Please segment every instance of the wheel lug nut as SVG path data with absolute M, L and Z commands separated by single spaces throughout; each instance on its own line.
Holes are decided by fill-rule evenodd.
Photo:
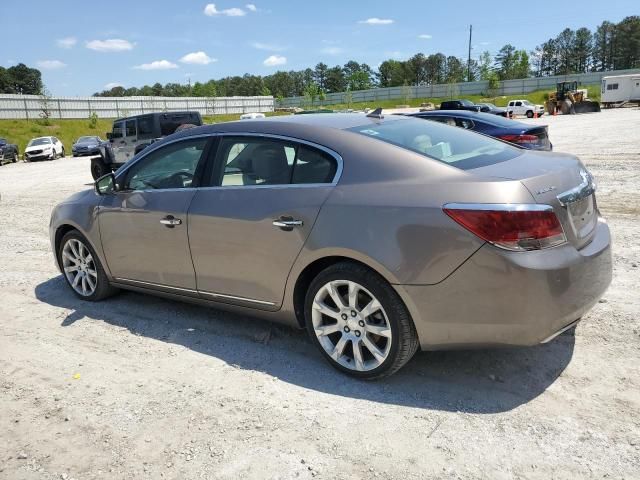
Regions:
M 354 317 L 356 317 L 357 314 L 355 310 L 352 310 L 351 312 L 351 316 Z
M 350 328 L 347 326 L 344 327 L 344 332 L 348 333 L 350 332 Z
M 348 318 L 346 314 L 342 314 L 341 316 L 343 320 L 347 320 L 347 318 Z
M 359 330 L 355 330 L 354 333 L 356 337 L 360 337 L 361 334 Z
M 362 320 L 361 319 L 358 323 L 360 327 L 364 327 L 365 325 L 364 321 Z

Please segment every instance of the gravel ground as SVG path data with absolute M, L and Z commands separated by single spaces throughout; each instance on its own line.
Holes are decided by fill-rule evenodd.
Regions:
M 527 349 L 420 353 L 394 377 L 371 384 L 352 380 L 329 368 L 302 333 L 249 318 L 127 292 L 99 304 L 80 302 L 68 290 L 53 263 L 47 228 L 52 206 L 91 182 L 88 159 L 69 159 L 33 164 L 18 163 L 0 167 L 0 479 L 314 478 L 339 479 L 487 478 L 496 479 L 640 478 L 640 110 L 630 109 L 569 117 L 548 117 L 527 121 L 548 124 L 555 150 L 578 154 L 597 177 L 600 208 L 612 227 L 615 245 L 614 281 L 604 299 L 587 315 L 577 329 L 546 345 Z

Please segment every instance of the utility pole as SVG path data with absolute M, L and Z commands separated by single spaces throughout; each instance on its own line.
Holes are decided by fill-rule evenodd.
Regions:
M 469 82 L 471 82 L 471 63 L 472 33 L 472 25 L 470 25 L 469 30 L 469 38 L 468 51 L 467 80 Z

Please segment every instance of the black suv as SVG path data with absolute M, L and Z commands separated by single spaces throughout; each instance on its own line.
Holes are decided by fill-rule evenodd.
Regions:
M 178 112 L 166 112 L 145 114 L 114 120 L 112 130 L 106 134 L 109 141 L 106 145 L 100 147 L 100 157 L 94 157 L 91 162 L 91 171 L 93 178 L 97 179 L 106 174 L 117 169 L 152 143 L 175 132 L 179 127 L 187 125 L 194 126 L 202 126 L 202 120 L 200 112 L 180 111 Z
M 462 99 L 458 100 L 443 101 L 440 106 L 440 110 L 464 110 L 478 112 L 481 110 L 481 107 L 475 104 L 468 100 Z

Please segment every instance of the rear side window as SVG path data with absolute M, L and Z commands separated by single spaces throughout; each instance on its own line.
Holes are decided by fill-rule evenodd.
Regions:
M 297 184 L 331 183 L 337 171 L 337 163 L 335 158 L 327 153 L 322 151 L 302 144 L 298 149 L 293 172 L 292 183 Z
M 113 138 L 119 138 L 124 136 L 124 122 L 117 122 L 113 124 L 112 135 Z
M 201 116 L 196 112 L 192 112 L 190 113 L 167 113 L 160 116 L 160 124 L 161 136 L 166 136 L 174 133 L 180 125 L 189 124 L 198 126 L 202 125 Z
M 127 137 L 136 136 L 136 121 L 134 120 L 127 120 L 125 124 L 126 135 Z
M 477 168 L 509 160 L 522 154 L 521 150 L 500 141 L 459 128 L 454 128 L 435 122 L 428 122 L 418 119 L 403 118 L 397 120 L 387 121 L 377 124 L 368 123 L 348 130 L 412 151 L 463 170 Z
M 245 186 L 289 184 L 296 153 L 296 147 L 294 143 L 278 140 L 253 137 L 224 138 L 220 144 L 218 150 L 223 169 L 220 186 Z
M 138 135 L 153 135 L 153 116 L 138 117 Z

